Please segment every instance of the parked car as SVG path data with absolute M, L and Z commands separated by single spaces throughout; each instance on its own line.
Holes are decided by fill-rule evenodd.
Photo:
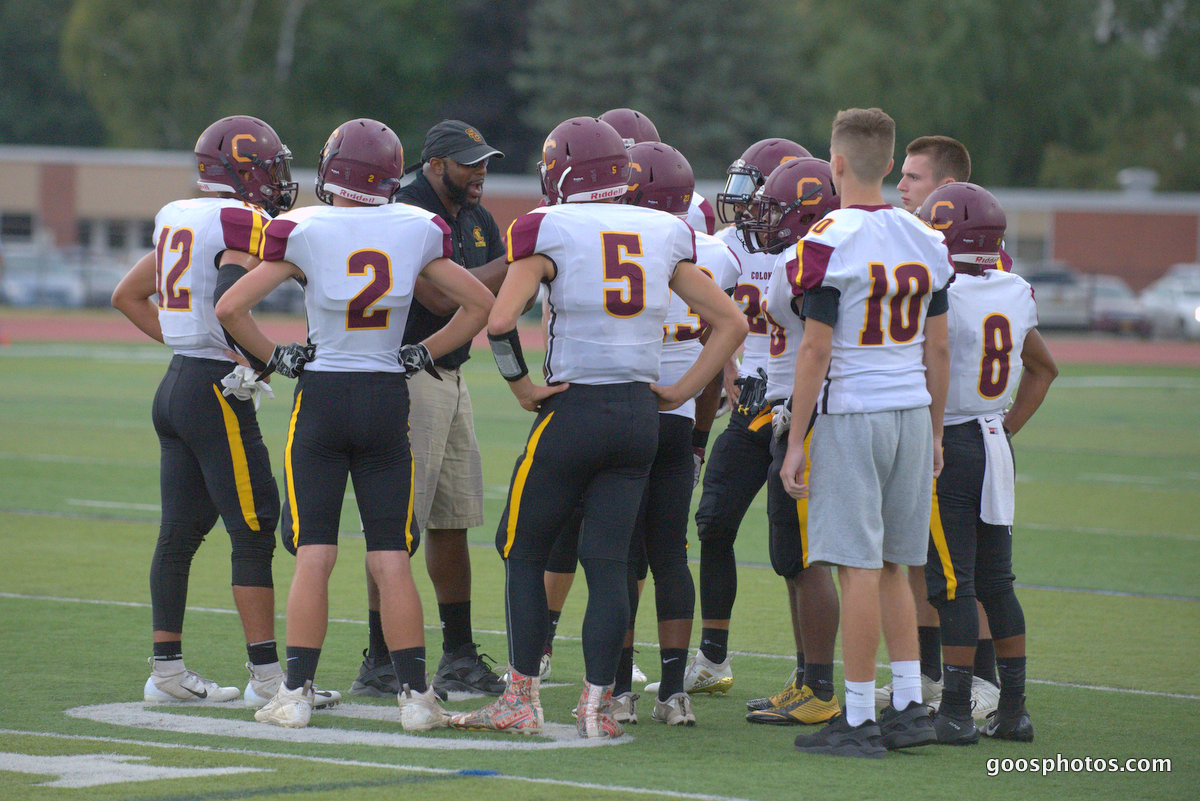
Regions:
M 1200 274 L 1192 276 L 1184 272 L 1177 272 L 1158 279 L 1143 291 L 1141 300 L 1151 315 L 1154 334 L 1163 336 L 1192 339 L 1200 339 Z
M 1151 336 L 1153 329 L 1153 315 L 1123 279 L 1113 275 L 1098 274 L 1087 276 L 1091 294 L 1091 327 L 1096 330 L 1122 334 L 1129 333 L 1144 337 Z
M 1039 328 L 1062 328 L 1085 329 L 1091 325 L 1091 290 L 1088 282 L 1078 270 L 1057 262 L 1023 265 L 1017 264 L 1014 270 L 1033 286 L 1038 312 Z

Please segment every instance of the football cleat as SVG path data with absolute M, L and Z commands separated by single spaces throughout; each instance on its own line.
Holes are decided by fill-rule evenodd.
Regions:
M 647 677 L 643 671 L 634 663 L 632 666 L 631 681 L 643 684 L 647 683 Z
M 936 681 L 921 673 L 922 699 L 923 703 L 928 707 L 931 715 L 940 705 L 943 687 L 941 679 Z M 876 710 L 880 711 L 892 702 L 892 681 L 882 687 L 876 689 L 875 698 Z
M 255 719 L 260 722 L 291 728 L 302 728 L 307 726 L 310 720 L 313 707 L 312 681 L 306 681 L 303 687 L 291 690 L 282 682 L 277 693 L 263 707 L 255 712 Z
M 797 750 L 806 753 L 862 758 L 884 758 L 887 750 L 882 743 L 880 726 L 874 721 L 868 720 L 852 728 L 844 715 L 839 715 L 816 733 L 799 735 L 795 738 L 794 745 Z
M 652 715 L 653 720 L 673 726 L 696 726 L 696 720 L 692 708 L 690 696 L 683 692 L 673 694 L 664 701 L 660 701 L 656 699 Z
M 477 653 L 477 643 L 467 643 L 450 653 L 444 653 L 432 683 L 439 695 L 454 691 L 497 696 L 504 692 L 506 687 L 505 681 L 493 671 L 485 659 L 491 658 Z
M 712 662 L 698 649 L 686 666 L 684 678 L 684 691 L 690 694 L 703 693 L 724 695 L 730 690 L 733 684 L 733 679 L 731 667 L 731 657 L 727 657 L 722 663 L 718 664 Z
M 185 668 L 182 659 L 175 661 L 179 670 L 169 673 L 159 673 L 163 663 L 156 663 L 151 656 L 148 660 L 153 669 L 144 686 L 144 700 L 149 703 L 222 703 L 238 699 L 241 694 L 237 687 L 223 687 L 200 676 L 196 673 Z
M 746 713 L 747 722 L 778 725 L 812 724 L 825 723 L 842 712 L 836 694 L 826 701 L 818 698 L 809 686 L 802 686 L 800 690 L 794 692 L 791 700 L 784 705 Z
M 413 691 L 407 683 L 396 696 L 401 714 L 401 726 L 406 731 L 425 731 L 448 726 L 448 715 L 440 705 L 432 687 L 427 687 L 426 691 L 418 693 Z
M 364 649 L 363 654 L 364 658 L 357 675 L 348 692 L 352 695 L 372 697 L 392 697 L 398 694 L 400 690 L 398 678 L 390 658 L 376 659 L 371 657 L 368 650 Z
M 613 716 L 612 685 L 593 685 L 585 680 L 581 695 L 576 707 L 577 716 L 576 721 L 578 734 L 584 738 L 615 738 L 624 735 L 624 728 Z
M 543 654 L 540 659 L 539 668 L 539 678 L 543 680 L 547 679 L 551 673 L 552 648 L 547 646 Z
M 950 745 L 970 745 L 979 741 L 980 733 L 975 722 L 969 714 L 963 715 L 955 715 L 943 705 L 933 717 L 932 721 L 938 743 Z
M 612 696 L 611 707 L 611 714 L 616 721 L 623 724 L 637 724 L 638 720 L 636 708 L 636 702 L 640 696 L 631 692 L 626 692 Z
M 447 722 L 450 727 L 472 731 L 505 731 L 526 734 L 540 734 L 544 723 L 544 715 L 540 702 L 540 679 L 532 676 L 525 676 L 513 670 L 507 689 L 495 700 L 482 708 L 469 712 L 452 714 Z
M 757 698 L 746 702 L 747 711 L 755 711 L 783 706 L 790 702 L 798 691 L 797 681 L 799 670 L 794 668 L 783 689 L 779 692 L 769 697 Z
M 998 708 L 989 715 L 982 729 L 982 734 L 987 737 L 1024 742 L 1032 742 L 1034 738 L 1034 731 L 1031 719 L 1025 707 L 1023 695 L 1016 709 L 1006 709 Z
M 926 704 L 915 702 L 909 703 L 904 710 L 898 710 L 890 703 L 880 713 L 879 723 L 882 743 L 888 750 L 893 750 L 937 743 L 937 737 Z
M 986 720 L 992 712 L 996 710 L 999 702 L 1000 689 L 985 679 L 978 677 L 973 677 L 971 691 L 971 701 L 972 717 L 977 721 L 982 722 Z
M 252 675 L 243 694 L 244 706 L 255 709 L 265 706 L 276 693 L 284 681 L 285 675 L 277 662 L 272 665 L 273 670 L 267 671 L 263 670 L 264 666 L 256 666 L 247 661 L 246 666 Z M 343 698 L 339 692 L 318 689 L 314 684 L 313 689 L 313 708 L 318 709 L 336 706 Z

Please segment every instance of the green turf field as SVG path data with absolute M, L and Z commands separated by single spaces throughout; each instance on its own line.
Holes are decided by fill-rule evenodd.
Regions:
M 18 344 L 0 347 L 0 648 L 0 799 L 572 799 L 658 798 L 781 799 L 920 798 L 1191 799 L 1200 780 L 1200 525 L 1200 373 L 1186 369 L 1067 366 L 1043 409 L 1017 439 L 1018 494 L 1016 567 L 1029 627 L 1029 704 L 1038 733 L 1033 745 L 985 741 L 967 750 L 933 747 L 865 762 L 798 755 L 790 746 L 797 729 L 750 726 L 743 721 L 745 699 L 776 691 L 791 668 L 792 645 L 781 583 L 767 566 L 764 498 L 757 500 L 739 539 L 739 594 L 732 637 L 736 683 L 729 697 L 696 699 L 697 728 L 673 730 L 650 722 L 648 704 L 628 737 L 599 747 L 577 740 L 570 715 L 583 669 L 577 638 L 584 602 L 582 582 L 567 603 L 544 701 L 550 736 L 535 739 L 446 732 L 412 737 L 401 732 L 394 703 L 355 703 L 315 715 L 310 728 L 294 732 L 257 724 L 243 707 L 182 709 L 141 705 L 149 651 L 148 565 L 157 531 L 158 453 L 149 404 L 166 362 L 166 349 L 151 346 Z M 224 684 L 245 684 L 245 654 L 228 587 L 228 540 L 219 524 L 194 561 L 185 644 L 188 666 Z M 485 353 L 467 365 L 484 461 L 488 526 L 498 519 L 508 478 L 532 417 L 519 409 Z M 362 538 L 347 533 L 331 589 L 331 623 L 317 683 L 344 691 L 353 680 L 366 639 Z M 487 525 L 473 531 L 474 619 L 483 650 L 504 661 L 502 573 Z M 277 378 L 278 398 L 265 402 L 260 417 L 278 474 L 292 382 Z M 639 664 L 653 674 L 658 664 L 650 609 L 638 626 Z M 280 610 L 289 586 L 292 558 L 279 548 L 275 579 Z M 1113 771 L 1130 759 L 1170 759 L 1170 772 Z M 1005 772 L 999 760 L 1049 760 L 1053 773 Z M 436 622 L 432 591 L 422 568 L 416 570 L 428 621 Z M 1069 770 L 1085 759 L 1104 761 L 1105 772 Z M 344 532 L 356 529 L 351 492 L 343 516 Z M 439 651 L 436 631 L 430 630 L 431 658 Z

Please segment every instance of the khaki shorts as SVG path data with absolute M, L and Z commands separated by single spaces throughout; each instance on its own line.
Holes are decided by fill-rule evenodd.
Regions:
M 439 381 L 424 372 L 418 373 L 407 382 L 410 396 L 409 435 L 415 466 L 415 514 L 422 529 L 465 529 L 483 524 L 483 483 L 480 452 L 474 431 L 472 406 L 466 383 L 461 371 L 437 368 L 443 380 Z

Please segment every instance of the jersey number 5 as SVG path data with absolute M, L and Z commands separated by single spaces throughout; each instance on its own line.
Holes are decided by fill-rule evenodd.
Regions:
M 919 263 L 904 263 L 895 267 L 890 277 L 884 264 L 870 262 L 871 290 L 867 303 L 864 326 L 860 333 L 859 344 L 865 346 L 884 345 L 883 308 L 886 302 L 888 309 L 887 335 L 893 343 L 905 343 L 914 339 L 921 329 L 922 299 L 929 293 L 931 285 L 931 275 L 926 265 Z
M 639 263 L 628 260 L 627 256 L 643 256 L 640 234 L 604 231 L 601 235 L 603 258 L 604 282 L 619 281 L 624 283 L 623 288 L 603 289 L 604 308 L 610 315 L 620 318 L 629 318 L 640 314 L 645 306 L 645 272 Z
M 392 288 L 392 277 L 390 260 L 386 253 L 368 249 L 354 252 L 349 256 L 347 264 L 347 274 L 351 276 L 364 276 L 370 273 L 372 277 L 371 282 L 349 301 L 346 314 L 346 330 L 370 330 L 387 329 L 389 320 L 389 309 L 370 310 L 372 306 Z

